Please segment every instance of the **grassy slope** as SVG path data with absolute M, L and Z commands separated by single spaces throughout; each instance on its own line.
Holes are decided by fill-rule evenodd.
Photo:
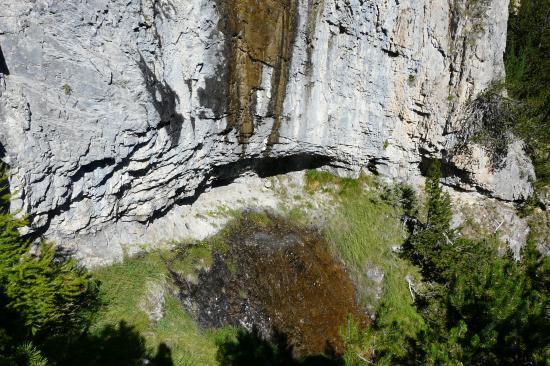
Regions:
M 411 337 L 421 324 L 421 319 L 415 310 L 405 277 L 408 275 L 417 281 L 421 277 L 416 268 L 393 252 L 392 247 L 399 247 L 406 239 L 406 232 L 400 222 L 401 210 L 398 199 L 389 187 L 369 177 L 361 177 L 355 180 L 338 178 L 326 173 L 311 170 L 306 176 L 307 189 L 313 195 L 317 190 L 332 191 L 338 209 L 329 221 L 324 231 L 332 246 L 335 254 L 341 258 L 350 272 L 358 287 L 360 302 L 371 309 L 377 309 L 383 302 L 385 309 L 383 316 L 379 321 L 385 323 L 397 322 L 403 324 L 403 328 L 411 331 Z M 372 292 L 373 282 L 366 275 L 366 271 L 370 268 L 380 269 L 384 274 L 381 299 L 377 299 Z
M 311 171 L 306 174 L 306 188 L 301 200 L 306 204 L 315 200 L 317 194 L 330 195 L 330 204 L 336 209 L 323 229 L 332 246 L 333 251 L 344 263 L 358 286 L 359 298 L 362 304 L 374 310 L 383 302 L 386 311 L 379 321 L 390 323 L 394 321 L 404 324 L 404 329 L 417 329 L 419 320 L 413 306 L 405 278 L 407 274 L 417 278 L 418 272 L 392 252 L 392 246 L 398 246 L 403 242 L 405 233 L 399 221 L 401 211 L 394 197 L 383 198 L 385 186 L 365 177 L 356 180 L 338 178 L 326 173 Z M 156 324 L 151 324 L 144 312 L 140 310 L 139 304 L 146 291 L 146 284 L 150 281 L 168 281 L 168 274 L 162 257 L 172 254 L 156 252 L 137 258 L 127 259 L 124 263 L 97 270 L 94 275 L 102 281 L 103 300 L 107 303 L 97 316 L 93 329 L 97 331 L 106 325 L 116 325 L 122 320 L 133 326 L 145 337 L 147 346 L 154 351 L 163 342 L 171 349 L 174 365 L 216 365 L 216 340 L 234 334 L 235 330 L 230 328 L 216 331 L 201 331 L 170 293 L 166 294 L 165 317 Z M 207 248 L 223 245 L 220 241 L 223 237 L 223 233 L 188 252 L 192 261 L 184 260 L 179 264 L 184 272 L 192 268 L 194 262 L 208 263 L 211 259 Z M 376 267 L 384 272 L 382 298 L 377 298 L 372 290 L 374 283 L 365 276 L 367 269 Z M 289 214 L 292 220 L 300 221 L 300 214 L 294 211 Z
M 165 316 L 156 324 L 151 324 L 147 316 L 139 307 L 139 303 L 144 296 L 146 283 L 150 281 L 166 281 L 168 274 L 160 253 L 152 253 L 140 258 L 127 259 L 124 263 L 97 270 L 94 275 L 102 281 L 102 296 L 107 305 L 99 312 L 92 331 L 97 330 L 106 325 L 114 325 L 124 321 L 133 326 L 145 337 L 147 346 L 153 350 L 157 348 L 159 344 L 164 343 L 171 349 L 174 365 L 215 365 L 216 345 L 216 339 L 231 330 L 222 330 L 215 332 L 207 332 L 201 331 L 172 295 L 166 293 Z

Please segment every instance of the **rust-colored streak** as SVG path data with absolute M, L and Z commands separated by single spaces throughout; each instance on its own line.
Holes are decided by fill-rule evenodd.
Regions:
M 222 18 L 222 30 L 227 38 L 228 54 L 228 122 L 230 127 L 239 128 L 239 141 L 245 144 L 254 132 L 254 104 L 255 92 L 261 87 L 262 71 L 264 67 L 272 67 L 271 94 L 272 98 L 269 108 L 269 112 L 275 119 L 273 130 L 269 139 L 270 143 L 276 143 L 288 77 L 291 54 L 296 30 L 297 0 L 219 0 L 220 10 Z

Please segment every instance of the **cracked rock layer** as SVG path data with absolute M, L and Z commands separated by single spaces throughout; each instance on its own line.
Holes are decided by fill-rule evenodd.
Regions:
M 95 247 L 94 234 L 121 223 L 149 223 L 177 205 L 192 202 L 207 186 L 224 183 L 252 169 L 264 175 L 328 164 L 355 174 L 364 169 L 402 180 L 421 182 L 422 167 L 433 158 L 445 157 L 445 183 L 461 190 L 475 191 L 506 201 L 522 200 L 530 194 L 533 170 L 520 142 L 513 143 L 499 168 L 492 167 L 483 147 L 473 144 L 467 156 L 450 154 L 460 133 L 466 102 L 504 76 L 502 57 L 505 47 L 508 0 L 459 1 L 271 0 L 261 2 L 245 0 L 72 0 L 0 0 L 0 141 L 3 160 L 9 163 L 11 191 L 16 193 L 10 209 L 30 216 L 30 229 L 62 243 L 79 242 Z M 99 235 L 102 247 L 125 240 L 123 232 L 110 238 Z

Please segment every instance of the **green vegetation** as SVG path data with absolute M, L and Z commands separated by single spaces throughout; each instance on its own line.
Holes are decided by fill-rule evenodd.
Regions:
M 461 141 L 454 149 L 460 150 L 468 148 L 467 142 L 472 140 L 486 147 L 494 167 L 499 168 L 507 155 L 509 145 L 517 136 L 526 142 L 528 152 L 534 163 L 538 186 L 550 184 L 550 17 L 550 1 L 545 0 L 510 1 L 510 15 L 508 24 L 507 45 L 505 56 L 506 79 L 494 82 L 482 93 L 468 103 L 465 113 Z M 483 0 L 481 8 L 486 7 Z M 480 6 L 474 4 L 473 9 Z
M 333 193 L 336 212 L 329 221 L 325 229 L 325 235 L 331 244 L 333 252 L 344 262 L 356 286 L 360 303 L 376 316 L 375 321 L 366 333 L 352 322 L 344 326 L 342 333 L 349 349 L 345 356 L 346 365 L 363 364 L 363 359 L 371 359 L 373 349 L 390 348 L 393 354 L 401 352 L 402 342 L 398 341 L 413 336 L 424 327 L 422 317 L 416 312 L 407 281 L 414 281 L 420 278 L 418 269 L 398 255 L 395 250 L 403 244 L 407 234 L 399 220 L 403 212 L 416 213 L 418 209 L 414 191 L 405 185 L 389 186 L 382 183 L 372 176 L 361 176 L 357 179 L 339 178 L 328 173 L 309 170 L 306 174 L 306 189 Z
M 417 319 L 411 318 L 412 302 L 405 277 L 416 277 L 419 271 L 402 259 L 393 251 L 392 247 L 398 247 L 403 243 L 405 233 L 399 220 L 402 212 L 399 207 L 381 199 L 379 192 L 363 190 L 360 194 L 347 193 L 342 196 L 337 212 L 329 222 L 325 232 L 335 254 L 342 259 L 354 279 L 359 290 L 360 303 L 373 310 L 378 306 L 391 308 L 392 312 L 382 321 L 405 321 L 411 328 Z M 378 272 L 383 275 L 383 282 L 377 285 L 374 278 L 369 278 L 369 272 Z M 372 293 L 377 286 L 381 286 L 381 293 L 377 295 Z
M 313 208 L 316 196 L 328 197 L 331 210 L 321 229 L 333 255 L 342 262 L 354 283 L 358 303 L 372 314 L 372 322 L 366 329 L 350 318 L 340 331 L 346 350 L 342 361 L 347 365 L 547 365 L 550 358 L 550 320 L 549 315 L 550 259 L 541 255 L 535 247 L 548 242 L 550 223 L 548 216 L 537 213 L 539 202 L 533 198 L 524 205 L 521 212 L 530 217 L 532 231 L 519 261 L 499 250 L 504 246 L 496 235 L 476 230 L 474 235 L 467 236 L 459 229 L 451 229 L 451 201 L 439 183 L 441 176 L 439 163 L 435 162 L 429 173 L 425 189 L 426 201 L 420 206 L 414 189 L 405 185 L 387 185 L 374 177 L 361 175 L 358 179 L 342 178 L 314 169 L 305 174 L 305 195 L 294 195 L 304 208 Z M 59 366 L 78 364 L 82 366 L 113 365 L 240 365 L 269 363 L 277 365 L 338 364 L 339 358 L 316 356 L 296 360 L 284 334 L 277 335 L 274 343 L 265 341 L 257 332 L 247 332 L 229 327 L 215 330 L 201 330 L 177 299 L 178 290 L 173 283 L 173 274 L 192 281 L 197 269 L 211 267 L 214 261 L 213 250 L 222 253 L 228 250 L 227 237 L 239 222 L 240 213 L 224 207 L 207 215 L 230 215 L 236 218 L 219 234 L 196 245 L 179 245 L 175 250 L 146 254 L 90 273 L 49 243 L 32 243 L 18 233 L 26 222 L 9 213 L 9 195 L 2 175 L 0 192 L 0 365 Z M 525 140 L 536 169 L 538 185 L 550 185 L 550 0 L 520 0 L 511 2 L 505 63 L 507 76 L 504 83 L 496 84 L 470 104 L 477 130 L 465 133 L 492 149 L 495 165 L 504 156 L 513 133 Z M 453 16 L 467 16 L 471 24 L 465 35 L 470 46 L 484 29 L 488 0 L 453 2 Z M 271 220 L 263 213 L 248 213 L 246 217 L 253 227 L 268 228 Z M 288 211 L 288 219 L 298 223 L 308 223 L 306 211 L 295 208 Z M 238 272 L 238 263 L 227 262 L 228 271 L 234 275 Z M 68 97 L 74 92 L 68 83 L 60 88 Z M 151 315 L 151 308 L 163 314 L 157 319 Z M 413 86 L 417 77 L 410 75 L 407 82 Z M 249 293 L 242 289 L 238 296 L 246 299 Z M 390 143 L 387 139 L 382 146 L 387 149 Z
M 517 101 L 518 116 L 514 124 L 514 131 L 527 142 L 535 165 L 538 181 L 543 184 L 550 184 L 550 16 L 550 0 L 525 0 L 519 1 L 513 0 L 510 4 L 510 15 L 508 25 L 507 48 L 505 56 L 506 74 L 506 87 L 510 96 Z
M 170 296 L 166 296 L 165 317 L 155 325 L 151 325 L 146 316 L 138 307 L 140 299 L 144 298 L 143 287 L 151 280 L 162 281 L 167 274 L 159 253 L 130 261 L 99 271 L 93 276 L 51 245 L 46 243 L 33 245 L 19 235 L 18 229 L 26 223 L 7 212 L 9 198 L 7 185 L 3 183 L 0 198 L 0 365 L 12 366 L 19 365 L 37 366 L 56 365 L 140 365 L 147 359 L 151 365 L 162 366 L 173 365 L 172 352 L 178 365 L 205 363 L 214 360 L 216 349 L 213 335 L 200 335 L 188 315 L 183 312 L 177 300 Z M 172 350 L 162 340 L 168 340 Z
M 101 295 L 105 306 L 100 309 L 91 328 L 92 334 L 108 326 L 114 326 L 121 321 L 144 335 L 145 345 L 150 350 L 157 349 L 164 344 L 171 350 L 171 354 L 174 365 L 211 365 L 216 364 L 217 341 L 233 333 L 232 328 L 205 332 L 200 330 L 190 316 L 185 312 L 177 299 L 169 292 L 165 293 L 164 316 L 157 322 L 152 322 L 141 308 L 140 304 L 147 292 L 147 284 L 153 282 L 169 287 L 168 271 L 165 260 L 174 254 L 166 252 L 162 253 L 157 252 L 145 255 L 139 258 L 126 259 L 123 263 L 104 268 L 94 272 L 94 276 L 102 282 L 102 291 Z M 198 263 L 211 260 L 211 251 L 200 246 L 191 250 L 181 270 L 187 271 L 192 262 Z
M 15 253 L 9 250 L 3 251 L 0 255 L 2 262 L 8 264 L 9 268 L 3 268 L 2 272 L 6 276 L 4 286 L 6 297 L 10 299 L 8 303 L 8 308 L 20 314 L 25 325 L 35 334 L 45 329 L 50 331 L 61 326 L 65 328 L 67 323 L 77 326 L 86 321 L 80 309 L 88 307 L 94 300 L 96 289 L 96 284 L 86 272 L 78 268 L 74 260 L 62 260 L 56 264 L 56 253 L 52 245 L 44 244 L 40 247 L 41 253 L 35 258 L 27 254 L 21 255 L 18 263 L 9 263 L 9 258 L 16 258 Z M 21 248 L 29 250 L 24 244 L 17 251 Z
M 523 251 L 521 261 L 514 260 L 509 254 L 499 255 L 500 244 L 496 236 L 468 240 L 461 236 L 459 230 L 450 229 L 451 211 L 450 199 L 440 186 L 440 164 L 436 161 L 431 168 L 426 184 L 426 200 L 424 210 L 420 210 L 414 192 L 406 186 L 385 187 L 374 180 L 362 177 L 353 183 L 319 172 L 308 172 L 308 188 L 332 192 L 338 203 L 337 213 L 329 224 L 326 233 L 334 247 L 335 252 L 346 264 L 358 286 L 359 293 L 370 308 L 375 307 L 376 318 L 373 324 L 365 330 L 357 326 L 352 319 L 341 329 L 348 348 L 344 358 L 346 365 L 388 365 L 411 364 L 434 365 L 513 365 L 523 364 L 546 365 L 550 353 L 549 322 L 547 311 L 550 305 L 548 296 L 550 261 L 536 250 L 532 239 Z M 425 223 L 416 223 L 399 256 L 391 250 L 391 246 L 400 244 L 404 235 L 399 229 L 399 216 L 403 213 L 414 217 L 421 211 L 425 211 Z M 383 294 L 378 302 L 372 296 L 372 289 L 377 286 L 365 274 L 370 265 L 382 269 L 385 274 Z M 363 187 L 358 190 L 344 187 Z
M 550 321 L 546 313 L 550 305 L 548 290 L 550 279 L 550 259 L 541 255 L 535 248 L 534 242 L 530 241 L 522 253 L 522 261 L 515 261 L 510 254 L 498 255 L 497 249 L 498 241 L 496 237 L 474 240 L 465 239 L 455 230 L 450 229 L 450 201 L 439 185 L 440 171 L 437 162 L 432 168 L 426 183 L 427 209 L 426 222 L 415 227 L 404 248 L 402 257 L 419 267 L 424 282 L 414 284 L 410 291 L 415 295 L 416 316 L 420 315 L 423 320 L 416 323 L 422 325 L 412 329 L 403 328 L 399 322 L 383 323 L 377 320 L 373 326 L 365 332 L 354 330 L 349 338 L 354 354 L 363 356 L 354 358 L 359 365 L 366 356 L 370 356 L 370 363 L 382 365 L 416 364 L 429 365 L 546 365 L 550 350 Z M 386 309 L 380 306 L 377 316 L 383 317 Z
M 181 246 L 175 249 L 175 253 L 169 256 L 178 260 L 169 260 L 170 268 L 173 271 L 181 275 L 185 275 L 193 273 L 193 270 L 198 267 L 203 268 L 210 267 L 213 261 L 212 252 L 212 247 L 203 242 L 199 244 L 186 246 Z
M 146 359 L 150 365 L 238 365 L 270 363 L 277 365 L 313 365 L 317 364 L 376 365 L 420 364 L 425 365 L 546 365 L 550 355 L 550 321 L 549 316 L 550 260 L 534 249 L 544 227 L 534 230 L 519 262 L 509 254 L 498 254 L 502 245 L 496 236 L 465 238 L 458 229 L 451 229 L 451 205 L 449 196 L 440 185 L 440 167 L 437 160 L 430 170 L 425 189 L 426 201 L 421 206 L 413 189 L 403 184 L 389 185 L 374 177 L 361 175 L 358 179 L 339 178 L 325 172 L 307 171 L 303 202 L 319 194 L 328 199 L 331 210 L 321 230 L 334 256 L 341 260 L 354 283 L 358 303 L 367 309 L 374 319 L 368 327 L 361 326 L 350 316 L 339 332 L 346 350 L 341 359 L 333 355 L 296 358 L 284 334 L 277 334 L 273 342 L 266 342 L 256 331 L 248 332 L 230 327 L 214 330 L 201 330 L 180 303 L 174 275 L 194 281 L 196 270 L 213 266 L 213 252 L 229 253 L 229 242 L 243 216 L 232 211 L 235 218 L 217 235 L 195 245 L 179 244 L 175 250 L 150 253 L 89 273 L 45 243 L 33 248 L 16 230 L 25 223 L 4 211 L 0 212 L 0 365 L 56 365 L 140 365 Z M 258 228 L 269 230 L 279 227 L 264 213 L 246 212 L 247 230 Z M 288 215 L 297 222 L 303 222 L 303 212 L 294 209 Z M 156 307 L 163 314 L 155 319 L 149 310 Z M 238 263 L 228 263 L 229 272 L 236 274 Z M 10 197 L 2 195 L 3 203 Z M 238 295 L 247 298 L 248 292 Z
M 72 87 L 68 84 L 67 83 L 63 85 L 62 90 L 64 91 L 65 95 L 69 96 L 70 95 L 72 94 Z
M 171 356 L 175 365 L 200 364 L 214 365 L 218 362 L 229 365 L 245 365 L 249 362 L 278 362 L 282 365 L 299 364 L 314 364 L 319 361 L 333 362 L 323 356 L 295 359 L 290 345 L 281 342 L 287 338 L 281 338 L 274 344 L 262 340 L 257 333 L 240 331 L 231 328 L 209 331 L 200 330 L 172 294 L 166 293 L 165 316 L 157 323 L 151 322 L 139 306 L 149 282 L 160 282 L 171 288 L 167 267 L 181 276 L 188 277 L 198 268 L 211 267 L 213 250 L 226 252 L 228 237 L 237 229 L 242 215 L 236 213 L 234 218 L 220 234 L 195 245 L 182 245 L 169 252 L 151 253 L 138 258 L 126 259 L 123 263 L 97 270 L 93 275 L 102 282 L 102 298 L 105 305 L 98 313 L 91 328 L 92 333 L 116 324 L 122 320 L 124 324 L 144 335 L 145 344 L 151 352 L 164 343 L 171 351 Z M 369 280 L 361 275 L 359 261 L 388 270 L 407 264 L 391 252 L 391 246 L 404 241 L 404 232 L 399 222 L 399 210 L 379 197 L 381 193 L 387 193 L 383 185 L 372 187 L 377 192 L 368 193 L 365 186 L 373 183 L 366 176 L 359 179 L 342 179 L 326 173 L 311 170 L 308 174 L 308 192 L 312 195 L 319 190 L 331 193 L 340 215 L 334 217 L 327 229 L 327 235 L 331 234 L 334 253 L 342 253 L 341 258 L 355 268 L 358 280 Z M 406 280 L 397 278 L 409 273 L 401 269 L 390 276 L 389 295 L 385 296 L 388 307 L 412 307 L 412 301 L 408 292 Z M 364 224 L 376 218 L 379 225 L 364 225 L 365 231 L 356 231 L 352 222 L 349 226 L 348 233 L 355 236 L 355 242 L 348 244 L 349 251 L 336 245 L 338 224 L 353 217 L 356 224 Z M 275 225 L 268 215 L 262 212 L 246 212 L 246 219 L 249 224 L 258 228 L 270 229 Z M 364 285 L 362 294 L 365 304 L 375 308 L 380 300 L 373 293 L 369 293 L 371 286 Z M 377 253 L 371 258 L 363 255 L 354 263 L 353 251 Z M 354 201 L 360 202 L 353 213 L 348 205 Z M 396 230 L 389 234 L 387 222 L 392 222 L 391 230 Z M 365 241 L 359 238 L 364 233 L 369 233 Z M 350 211 L 351 217 L 343 216 L 345 211 Z M 384 247 L 382 254 L 374 249 Z M 352 248 L 359 244 L 362 248 Z M 361 211 L 368 211 L 365 216 Z M 381 208 L 375 209 L 379 203 Z
M 429 365 L 513 365 L 522 364 L 545 365 L 549 355 L 549 321 L 546 313 L 549 306 L 548 291 L 550 261 L 538 253 L 532 239 L 522 253 L 522 260 L 518 262 L 509 255 L 498 255 L 502 245 L 495 236 L 472 240 L 464 238 L 459 231 L 450 229 L 451 207 L 449 195 L 445 193 L 439 183 L 441 175 L 439 161 L 431 167 L 426 184 L 426 202 L 421 210 L 414 191 L 403 185 L 388 187 L 372 178 L 362 177 L 356 180 L 341 179 L 322 172 L 313 171 L 306 173 L 306 188 L 311 194 L 322 192 L 332 194 L 337 210 L 324 231 L 333 246 L 334 253 L 342 259 L 355 281 L 361 302 L 376 311 L 374 323 L 366 330 L 359 327 L 351 320 L 341 329 L 348 348 L 344 358 L 347 365 L 364 364 L 393 365 L 414 363 Z M 425 210 L 425 223 L 418 222 L 413 228 L 399 256 L 391 247 L 400 245 L 406 236 L 399 223 L 400 215 L 417 216 Z M 367 275 L 369 269 L 379 269 L 384 275 L 381 294 L 376 292 L 377 283 Z
M 518 108 L 518 104 L 516 100 L 504 96 L 505 92 L 505 83 L 492 83 L 486 90 L 478 94 L 475 99 L 470 101 L 467 105 L 467 109 L 464 114 L 463 130 L 458 147 L 459 150 L 469 148 L 468 143 L 473 141 L 484 146 L 491 160 L 493 167 L 500 168 L 504 162 L 508 152 L 509 145 L 514 139 L 514 129 L 523 112 Z
M 93 275 L 78 267 L 74 261 L 59 257 L 51 245 L 41 244 L 39 256 L 29 254 L 30 244 L 20 237 L 16 230 L 25 223 L 5 212 L 0 214 L 0 303 L 2 314 L 0 321 L 0 364 L 37 366 L 56 365 L 72 365 L 77 362 L 82 365 L 141 365 L 144 358 L 153 366 L 178 365 L 216 364 L 217 343 L 236 332 L 231 328 L 205 332 L 200 331 L 175 297 L 169 291 L 164 292 L 163 317 L 158 322 L 150 321 L 141 303 L 146 299 L 149 284 L 156 283 L 168 291 L 168 273 L 165 260 L 176 254 L 158 252 L 126 260 L 122 263 L 95 271 Z M 206 250 L 204 245 L 191 248 L 181 269 L 185 270 L 196 264 L 207 265 L 211 259 L 211 250 Z M 212 239 L 211 244 L 216 246 L 216 241 Z
M 521 261 L 515 261 L 510 254 L 499 256 L 496 249 L 496 238 L 472 240 L 463 239 L 450 229 L 450 217 L 445 213 L 451 206 L 437 188 L 438 170 L 436 166 L 428 180 L 427 189 L 429 211 L 425 228 L 410 237 L 405 255 L 421 268 L 425 280 L 429 285 L 417 302 L 417 307 L 430 326 L 418 337 L 413 355 L 424 364 L 514 365 L 523 364 L 543 365 L 547 362 L 550 324 L 546 313 L 549 303 L 547 290 L 550 261 L 535 250 L 531 241 L 523 251 Z
M 17 364 L 26 364 L 30 366 L 47 366 L 48 364 L 47 360 L 41 354 L 39 350 L 35 348 L 31 342 L 27 342 L 16 348 L 15 353 L 15 357 L 7 362 L 14 362 Z
M 42 347 L 60 337 L 70 338 L 79 333 L 87 324 L 90 314 L 87 310 L 93 310 L 96 304 L 97 283 L 84 271 L 77 266 L 74 260 L 65 258 L 48 244 L 41 244 L 35 247 L 36 254 L 31 254 L 31 243 L 20 237 L 18 229 L 25 225 L 25 221 L 16 218 L 8 212 L 9 200 L 8 187 L 3 182 L 0 192 L 0 307 L 2 314 L 0 321 L 0 363 L 8 365 L 26 363 L 34 365 L 44 365 L 46 361 L 42 355 Z M 3 175 L 0 180 L 6 182 L 7 176 Z

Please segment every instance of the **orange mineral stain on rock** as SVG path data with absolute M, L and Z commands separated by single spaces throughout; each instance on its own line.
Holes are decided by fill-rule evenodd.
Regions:
M 269 140 L 270 144 L 278 142 L 278 132 L 288 76 L 292 49 L 296 31 L 297 13 L 297 0 L 219 0 L 219 5 L 221 18 L 220 27 L 227 39 L 228 65 L 228 110 L 229 126 L 238 129 L 240 142 L 245 144 L 254 132 L 254 102 L 256 91 L 261 88 L 262 72 L 265 67 L 272 68 L 271 89 L 271 99 L 268 109 L 268 116 L 273 117 L 275 121 Z

